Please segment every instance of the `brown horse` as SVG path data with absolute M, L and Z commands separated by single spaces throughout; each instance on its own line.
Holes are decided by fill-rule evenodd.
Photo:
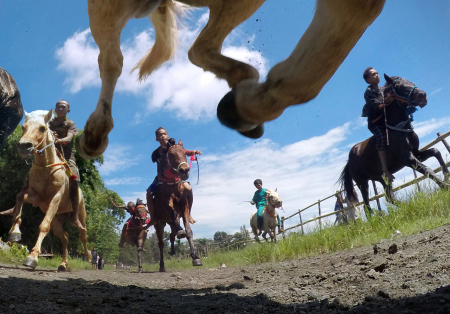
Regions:
M 142 253 L 144 250 L 144 245 L 147 238 L 148 229 L 150 226 L 150 218 L 148 212 L 144 203 L 139 199 L 137 199 L 136 204 L 130 202 L 125 206 L 118 206 L 113 203 L 114 206 L 120 208 L 124 208 L 132 215 L 130 219 L 123 225 L 119 246 L 121 248 L 123 248 L 125 243 L 129 244 L 137 247 L 138 255 L 138 271 L 142 273 Z
M 0 67 L 0 153 L 7 137 L 14 131 L 16 127 L 19 123 L 23 116 L 23 109 L 19 90 L 14 79 L 7 71 Z
M 165 224 L 168 223 L 172 230 L 170 239 L 171 241 L 171 254 L 174 254 L 174 245 L 175 235 L 178 230 L 180 216 L 182 218 L 185 228 L 185 235 L 188 241 L 190 248 L 190 254 L 193 260 L 193 266 L 202 266 L 202 263 L 198 256 L 193 241 L 193 235 L 190 224 L 193 220 L 190 214 L 193 201 L 193 197 L 192 190 L 187 188 L 182 181 L 189 178 L 190 169 L 186 159 L 186 152 L 180 140 L 177 145 L 172 145 L 167 152 L 167 166 L 174 175 L 173 179 L 166 182 L 160 182 L 154 199 L 147 198 L 147 202 L 150 207 L 153 201 L 154 215 L 152 218 L 156 224 L 154 225 L 156 232 L 160 253 L 160 273 L 165 271 L 163 256 L 163 250 L 164 246 L 163 235 Z
M 232 91 L 225 96 L 219 104 L 217 114 L 220 122 L 246 136 L 256 138 L 263 134 L 263 123 L 274 119 L 281 115 L 287 107 L 307 102 L 316 97 L 344 60 L 367 28 L 381 12 L 386 0 L 348 0 L 344 1 L 326 0 L 317 0 L 313 20 L 292 52 L 285 60 L 275 65 L 269 72 L 264 82 L 259 82 L 259 73 L 253 66 L 222 55 L 221 51 L 224 40 L 235 28 L 253 15 L 263 4 L 266 0 L 178 0 L 178 2 L 195 7 L 209 7 L 209 21 L 191 47 L 188 54 L 190 61 L 204 70 L 214 73 L 218 78 L 226 80 Z M 113 127 L 112 104 L 115 86 L 123 68 L 123 57 L 120 47 L 120 35 L 128 20 L 136 18 L 150 17 L 155 29 L 155 45 L 141 60 L 136 67 L 140 69 L 140 79 L 144 78 L 174 55 L 177 38 L 176 12 L 182 11 L 183 7 L 173 0 L 88 0 L 89 23 L 92 35 L 100 50 L 98 61 L 102 85 L 96 108 L 87 121 L 83 132 L 77 141 L 77 150 L 84 158 L 93 158 L 103 153 L 108 144 L 108 135 Z M 283 5 L 279 0 L 281 9 Z M 286 8 L 292 10 L 297 8 Z
M 69 179 L 66 169 L 55 148 L 53 135 L 48 126 L 48 121 L 53 117 L 53 111 L 46 111 L 38 110 L 29 114 L 25 113 L 25 121 L 22 127 L 23 134 L 17 146 L 18 151 L 21 158 L 28 159 L 35 153 L 35 157 L 29 175 L 28 181 L 16 197 L 16 203 L 14 207 L 0 214 L 13 214 L 12 225 L 9 235 L 9 241 L 14 242 L 22 240 L 20 230 L 22 207 L 25 201 L 35 207 L 39 207 L 46 215 L 39 227 L 39 235 L 36 244 L 23 264 L 34 269 L 37 265 L 43 239 L 51 229 L 56 236 L 60 238 L 63 248 L 63 258 L 58 270 L 62 271 L 66 270 L 68 253 L 67 247 L 68 241 L 68 235 L 63 228 L 63 223 L 71 217 L 72 205 L 69 195 Z M 79 220 L 84 228 L 86 225 L 86 214 L 82 192 L 79 188 Z M 87 259 L 91 260 L 91 255 L 87 248 L 86 241 L 86 229 L 79 228 L 80 239 L 84 247 L 84 252 Z
M 442 188 L 450 188 L 449 184 L 439 179 L 431 169 L 421 163 L 431 157 L 435 157 L 443 169 L 444 174 L 448 177 L 449 171 L 438 149 L 432 148 L 419 152 L 419 140 L 411 125 L 411 119 L 406 112 L 406 106 L 415 106 L 424 107 L 427 103 L 426 93 L 407 80 L 399 77 L 388 77 L 385 73 L 385 99 L 390 94 L 394 95 L 395 99 L 390 105 L 386 106 L 386 113 L 389 144 L 386 151 L 386 156 L 389 172 L 394 173 L 406 166 L 416 170 L 432 179 Z M 371 137 L 366 140 L 353 146 L 349 154 L 349 159 L 340 176 L 339 183 L 345 188 L 346 194 L 350 201 L 356 200 L 353 188 L 353 180 L 355 181 L 361 192 L 366 207 L 372 214 L 372 210 L 369 206 L 369 180 L 379 181 L 383 186 L 388 200 L 392 202 L 395 200 L 391 184 L 387 184 L 383 178 L 382 166 L 378 156 L 375 137 Z

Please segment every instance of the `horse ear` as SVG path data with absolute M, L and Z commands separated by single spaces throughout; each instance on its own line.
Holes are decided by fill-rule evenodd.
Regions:
M 384 73 L 384 77 L 387 83 L 391 85 L 393 84 L 393 80 L 388 76 L 385 74 Z
M 44 121 L 46 124 L 52 119 L 53 115 L 53 109 L 52 109 L 45 115 L 44 120 Z
M 183 146 L 183 141 L 182 143 L 181 139 L 178 141 L 178 145 Z
M 24 122 L 28 122 L 26 121 L 30 118 L 30 114 L 29 114 L 24 110 L 25 117 Z
M 275 192 L 277 192 L 277 188 L 276 187 Z

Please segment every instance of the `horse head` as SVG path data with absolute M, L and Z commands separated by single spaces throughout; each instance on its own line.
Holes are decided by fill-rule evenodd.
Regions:
M 417 87 L 415 84 L 403 78 L 397 77 L 396 76 L 390 77 L 385 74 L 384 73 L 384 77 L 386 81 L 385 88 L 385 96 L 391 94 L 396 99 L 401 102 L 406 103 L 412 106 L 418 106 L 422 109 L 427 103 L 427 96 L 425 92 Z
M 25 112 L 25 118 L 24 122 L 22 126 L 23 133 L 18 144 L 17 143 L 17 148 L 19 155 L 22 159 L 30 159 L 33 153 L 34 152 L 45 147 L 49 143 L 54 139 L 49 128 L 48 123 L 53 115 L 53 110 L 48 111 L 38 110 L 30 113 Z
M 278 194 L 277 193 L 277 189 L 275 189 L 275 191 L 270 190 L 266 190 L 267 202 L 267 203 L 276 208 L 278 208 L 282 206 L 282 201 Z
M 174 175 L 179 176 L 182 180 L 186 180 L 189 178 L 190 170 L 189 165 L 186 160 L 186 151 L 183 147 L 183 143 L 179 140 L 178 144 L 170 146 L 167 152 L 167 166 L 171 171 Z
M 136 219 L 137 217 L 140 221 L 143 227 L 146 227 L 148 218 L 148 211 L 145 205 L 141 202 L 140 204 L 137 204 L 135 209 L 136 215 Z

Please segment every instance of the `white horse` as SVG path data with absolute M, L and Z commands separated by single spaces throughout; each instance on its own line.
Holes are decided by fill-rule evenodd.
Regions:
M 263 123 L 278 118 L 288 106 L 305 103 L 316 97 L 344 60 L 366 29 L 380 13 L 386 0 L 317 0 L 315 14 L 310 25 L 291 54 L 283 61 L 275 65 L 270 71 L 265 81 L 260 83 L 258 71 L 251 65 L 223 56 L 221 52 L 224 40 L 233 29 L 246 20 L 263 4 L 266 0 L 178 0 L 178 2 L 195 7 L 208 7 L 210 11 L 209 21 L 190 49 L 188 55 L 191 62 L 205 70 L 214 73 L 218 78 L 226 80 L 232 89 L 219 103 L 217 114 L 220 122 L 248 137 L 257 138 L 263 135 Z M 176 15 L 185 9 L 172 0 L 88 0 L 88 11 L 92 35 L 100 50 L 98 61 L 102 85 L 97 107 L 87 121 L 83 133 L 77 140 L 78 151 L 84 158 L 93 158 L 103 153 L 108 145 L 108 135 L 113 127 L 113 120 L 111 114 L 114 89 L 122 70 L 123 58 L 120 48 L 120 33 L 130 19 L 150 16 L 155 28 L 155 45 L 135 67 L 140 69 L 139 78 L 143 79 L 162 64 L 173 56 L 175 50 L 177 35 Z
M 346 210 L 345 209 L 345 214 L 344 216 L 342 212 L 340 212 L 336 214 L 337 218 L 335 223 L 337 222 L 340 224 L 346 224 L 350 221 L 354 221 L 361 218 L 361 213 L 360 206 L 355 206 L 351 208 Z M 354 190 L 355 200 L 351 201 L 347 196 L 344 200 L 340 192 L 336 192 L 337 202 L 338 203 L 339 203 L 341 209 L 345 208 L 344 207 L 343 203 L 346 203 L 346 208 L 348 208 L 355 204 L 359 203 L 358 195 L 357 194 Z
M 282 205 L 282 201 L 278 194 L 276 193 L 277 189 L 274 191 L 270 190 L 266 190 L 267 205 L 264 209 L 263 220 L 263 229 L 258 231 L 257 222 L 257 212 L 255 211 L 251 216 L 250 221 L 250 225 L 255 236 L 255 240 L 259 243 L 259 236 L 258 238 L 259 231 L 263 231 L 262 236 L 267 242 L 266 234 L 268 233 L 271 239 L 271 241 L 276 243 L 276 234 L 275 230 L 277 226 L 277 217 L 276 208 L 281 207 Z

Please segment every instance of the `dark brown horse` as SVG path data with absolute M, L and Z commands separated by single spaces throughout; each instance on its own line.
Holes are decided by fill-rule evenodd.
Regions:
M 16 127 L 19 123 L 23 116 L 23 109 L 19 90 L 14 79 L 7 71 L 0 67 L 0 153 L 5 142 L 7 137 L 14 131 Z
M 146 207 L 142 200 L 137 199 L 136 204 L 130 202 L 125 206 L 118 206 L 112 202 L 113 205 L 118 208 L 124 208 L 131 214 L 131 218 L 123 225 L 119 246 L 121 248 L 123 248 L 125 243 L 129 244 L 137 247 L 138 255 L 138 271 L 142 273 L 142 253 L 144 250 L 144 245 L 147 238 L 148 228 L 151 226 L 150 221 L 150 217 Z
M 450 188 L 449 184 L 439 179 L 433 171 L 422 163 L 430 157 L 435 157 L 443 168 L 443 172 L 447 177 L 449 172 L 438 149 L 432 148 L 419 152 L 419 140 L 411 125 L 411 120 L 406 111 L 407 106 L 415 106 L 424 107 L 427 103 L 426 93 L 407 80 L 399 77 L 389 77 L 385 74 L 386 83 L 384 92 L 386 99 L 388 95 L 394 95 L 394 101 L 386 107 L 386 114 L 388 129 L 388 138 L 389 144 L 386 151 L 386 156 L 389 172 L 394 173 L 406 166 L 416 170 L 432 179 L 442 188 Z M 372 136 L 366 140 L 353 146 L 349 154 L 349 159 L 340 176 L 339 182 L 344 188 L 349 199 L 355 200 L 352 180 L 355 181 L 361 192 L 364 202 L 370 213 L 373 213 L 369 206 L 369 180 L 379 181 L 383 186 L 386 193 L 386 199 L 392 203 L 395 199 L 392 189 L 392 185 L 386 183 L 383 179 L 382 166 L 378 156 L 375 138 Z
M 190 169 L 186 159 L 186 152 L 180 140 L 179 143 L 170 147 L 167 152 L 167 166 L 174 175 L 174 179 L 160 182 L 154 199 L 146 199 L 149 206 L 153 201 L 154 211 L 154 215 L 155 227 L 160 253 L 160 273 L 165 271 L 163 256 L 164 241 L 163 240 L 163 233 L 166 223 L 169 224 L 172 230 L 170 238 L 171 244 L 171 254 L 175 253 L 173 244 L 179 227 L 179 219 L 182 218 L 185 228 L 185 237 L 187 238 L 190 248 L 190 254 L 193 260 L 193 266 L 202 266 L 202 263 L 198 256 L 193 241 L 193 235 L 190 224 L 193 220 L 190 214 L 193 201 L 193 197 L 192 190 L 187 188 L 182 181 L 189 178 Z

